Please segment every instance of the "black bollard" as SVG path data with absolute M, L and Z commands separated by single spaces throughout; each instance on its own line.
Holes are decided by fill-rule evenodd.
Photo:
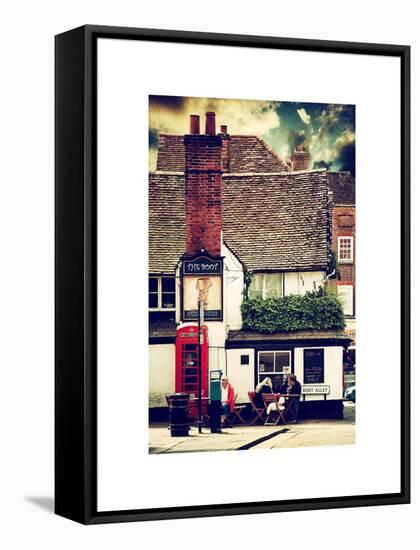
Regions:
M 209 409 L 210 423 L 211 433 L 221 433 L 221 400 L 212 400 L 210 403 Z

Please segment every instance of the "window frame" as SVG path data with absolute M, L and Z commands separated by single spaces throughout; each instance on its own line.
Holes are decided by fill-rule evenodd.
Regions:
M 337 285 L 337 296 L 340 300 L 339 291 L 340 289 L 344 288 L 346 289 L 351 288 L 351 313 L 346 313 L 344 310 L 344 306 L 342 303 L 343 307 L 344 315 L 347 317 L 354 317 L 354 309 L 355 311 L 354 302 L 354 285 L 349 283 L 345 283 L 347 284 L 341 284 Z
M 148 295 L 153 294 L 157 294 L 158 298 L 158 307 L 148 307 L 148 310 L 153 312 L 160 311 L 174 312 L 176 309 L 177 294 L 176 289 L 176 276 L 172 275 L 157 275 L 149 274 L 147 279 L 157 279 L 158 284 L 157 288 L 157 292 L 148 292 Z M 173 290 L 174 298 L 174 302 L 175 304 L 173 308 L 163 307 L 163 294 L 172 294 L 172 292 L 163 292 L 163 288 L 162 281 L 165 278 L 170 278 L 174 280 L 174 292 Z
M 281 294 L 276 298 L 280 298 L 284 297 L 285 283 L 285 276 L 284 272 L 279 271 L 277 272 L 255 272 L 252 276 L 262 276 L 262 286 L 261 290 L 262 294 L 261 298 L 264 299 L 271 298 L 270 296 L 266 297 L 266 277 L 272 275 L 280 275 L 280 290 Z M 250 290 L 251 284 L 248 288 L 248 299 L 256 299 L 250 297 Z M 252 280 L 251 283 L 252 285 Z
M 256 367 L 257 377 L 257 384 L 261 382 L 263 378 L 267 377 L 267 376 L 271 377 L 283 375 L 292 373 L 292 350 L 257 350 L 257 363 Z M 282 369 L 282 372 L 274 370 L 271 372 L 260 372 L 260 355 L 270 353 L 274 354 L 274 369 L 276 364 L 275 359 L 275 353 L 287 353 L 289 356 L 289 363 L 288 367 L 290 370 L 290 372 L 284 373 Z
M 341 235 L 343 236 L 338 236 L 337 245 L 337 255 L 338 263 L 343 264 L 352 264 L 354 261 L 354 237 L 349 235 Z M 341 246 L 340 246 L 343 240 L 349 240 L 350 242 L 350 258 L 344 258 L 344 260 L 341 256 Z

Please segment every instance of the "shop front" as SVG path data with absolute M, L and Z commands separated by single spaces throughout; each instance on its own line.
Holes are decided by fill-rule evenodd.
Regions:
M 278 388 L 288 374 L 295 374 L 302 386 L 301 409 L 301 417 L 342 418 L 343 412 L 343 364 L 342 360 L 343 350 L 351 342 L 344 332 L 320 331 L 299 331 L 292 333 L 263 334 L 249 331 L 231 331 L 226 343 L 227 361 L 227 372 L 232 384 L 238 388 L 238 399 L 245 402 L 248 398 L 247 392 L 255 388 L 264 378 L 269 377 L 272 381 L 274 388 Z

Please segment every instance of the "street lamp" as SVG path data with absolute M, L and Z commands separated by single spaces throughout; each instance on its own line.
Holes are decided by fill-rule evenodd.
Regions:
M 203 340 L 203 336 L 201 332 L 201 325 L 204 324 L 204 301 L 199 299 L 198 302 L 198 355 L 197 359 L 198 367 L 198 389 L 199 393 L 198 398 L 198 431 L 201 435 L 202 431 L 202 370 L 201 366 L 202 360 L 201 353 Z

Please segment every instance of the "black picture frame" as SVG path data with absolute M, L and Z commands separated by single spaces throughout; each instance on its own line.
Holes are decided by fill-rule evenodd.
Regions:
M 410 46 L 190 32 L 86 25 L 55 37 L 55 128 L 56 138 L 55 161 L 55 448 L 55 513 L 65 517 L 86 524 L 260 513 L 410 503 L 410 153 Z M 398 57 L 401 64 L 401 285 L 401 485 L 399 493 L 274 501 L 99 512 L 97 508 L 97 468 L 96 321 L 96 280 L 97 276 L 96 253 L 96 65 L 97 43 L 98 38 L 106 38 L 226 46 L 263 48 Z

